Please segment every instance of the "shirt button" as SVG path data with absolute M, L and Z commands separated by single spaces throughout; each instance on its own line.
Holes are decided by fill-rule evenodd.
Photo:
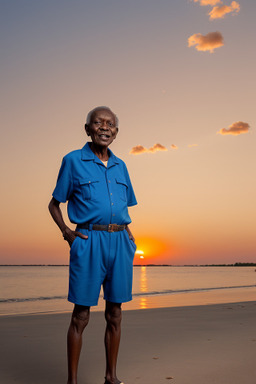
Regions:
M 114 203 L 112 203 L 110 204 L 114 205 Z
M 110 184 L 110 182 L 112 181 L 108 180 Z
M 115 214 L 114 214 L 111 216 L 115 216 Z
M 112 193 L 109 194 L 112 195 Z

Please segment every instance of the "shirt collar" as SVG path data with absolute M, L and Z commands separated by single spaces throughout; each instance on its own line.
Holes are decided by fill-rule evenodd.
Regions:
M 82 160 L 87 161 L 91 160 L 99 164 L 103 164 L 101 160 L 94 154 L 89 145 L 89 142 L 87 142 L 84 146 L 81 151 L 81 158 Z M 108 167 L 113 166 L 111 165 L 119 164 L 119 160 L 118 159 L 108 147 L 109 158 L 108 163 Z

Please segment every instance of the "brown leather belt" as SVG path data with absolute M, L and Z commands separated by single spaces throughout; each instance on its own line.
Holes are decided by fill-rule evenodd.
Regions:
M 78 224 L 77 229 L 77 230 L 82 229 L 96 230 L 101 231 L 114 232 L 123 231 L 126 227 L 126 225 L 110 224 L 106 225 L 92 224 L 87 223 L 83 224 Z

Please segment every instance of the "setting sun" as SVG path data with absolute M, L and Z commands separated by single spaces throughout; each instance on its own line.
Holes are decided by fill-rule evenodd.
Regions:
M 144 251 L 140 249 L 139 249 L 134 253 L 139 256 L 140 259 L 144 259 Z
M 150 237 L 143 237 L 145 236 L 136 238 L 136 243 L 138 248 L 135 254 L 135 263 L 141 261 L 149 263 L 157 263 L 157 259 L 158 257 L 163 255 L 166 251 L 169 245 L 170 244 L 168 244 L 162 240 Z

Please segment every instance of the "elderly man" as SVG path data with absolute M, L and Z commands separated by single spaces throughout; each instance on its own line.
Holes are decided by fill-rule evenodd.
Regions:
M 128 206 L 132 206 L 137 204 L 127 169 L 125 163 L 114 155 L 108 148 L 118 134 L 118 118 L 108 107 L 98 107 L 89 112 L 85 126 L 85 131 L 91 138 L 91 142 L 87 142 L 81 150 L 72 151 L 63 158 L 52 200 L 49 205 L 49 209 L 52 216 L 70 247 L 69 291 L 68 300 L 75 304 L 68 332 L 67 342 L 68 356 L 68 384 L 77 384 L 77 371 L 82 342 L 82 334 L 89 321 L 90 307 L 97 305 L 100 291 L 102 284 L 106 303 L 105 314 L 106 322 L 105 343 L 106 361 L 105 384 L 121 384 L 116 375 L 116 367 L 121 331 L 121 303 L 131 301 L 133 260 L 136 247 L 133 236 L 128 226 L 131 221 L 128 212 Z M 76 224 L 76 230 L 70 229 L 64 222 L 59 203 L 64 203 L 68 200 L 68 213 L 70 222 Z

